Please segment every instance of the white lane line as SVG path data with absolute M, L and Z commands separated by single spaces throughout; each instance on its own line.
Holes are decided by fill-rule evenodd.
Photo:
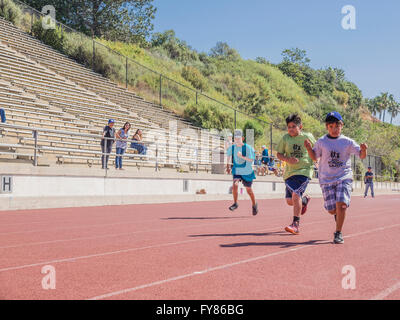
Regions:
M 24 234 L 38 232 L 46 232 L 53 231 L 66 230 L 75 229 L 90 228 L 95 227 L 110 226 L 130 224 L 141 223 L 141 221 L 136 220 L 134 221 L 125 221 L 113 223 L 109 223 L 90 225 L 83 225 L 68 227 L 64 227 L 52 229 L 40 229 L 24 231 L 20 231 L 5 233 L 0 233 L 0 236 L 5 235 L 20 234 Z M 247 220 L 251 218 L 251 216 L 247 217 L 241 218 L 236 218 L 232 217 L 232 220 Z M 214 219 L 219 221 L 222 220 L 226 220 L 220 223 L 224 222 L 230 219 Z M 155 221 L 159 221 L 160 220 L 153 219 L 151 220 L 147 220 L 147 222 Z M 219 222 L 215 221 L 214 224 L 218 223 Z
M 239 265 L 264 259 L 274 256 L 284 254 L 290 252 L 297 251 L 305 248 L 309 248 L 315 246 L 311 244 L 285 250 L 279 251 L 265 255 L 243 260 L 238 261 L 233 263 L 222 265 L 191 273 L 155 282 L 150 283 L 135 287 L 121 290 L 101 295 L 88 299 L 89 300 L 98 300 L 108 298 L 114 296 L 132 292 L 142 289 L 151 287 L 182 279 L 219 270 L 227 269 L 228 268 Z M 400 224 L 395 225 L 391 225 L 391 226 L 374 229 L 365 232 L 349 235 L 348 234 L 347 238 L 355 237 L 360 235 L 383 230 L 394 228 L 400 226 Z M 327 243 L 331 243 L 331 241 L 324 241 L 317 244 Z
M 388 288 L 384 290 L 369 300 L 382 300 L 384 299 L 391 294 L 397 290 L 400 289 L 400 282 L 397 282 L 396 284 L 391 287 Z
M 16 270 L 48 264 L 59 263 L 64 262 L 68 262 L 85 259 L 96 257 L 106 256 L 116 254 L 142 250 L 168 246 L 177 245 L 206 240 L 219 238 L 219 236 L 212 236 L 198 239 L 188 240 L 181 241 L 161 244 L 157 244 L 149 246 L 132 248 L 122 250 L 107 252 L 96 254 L 81 256 L 59 259 L 31 264 L 4 268 L 0 269 L 0 273 L 1 272 Z M 280 226 L 276 225 L 277 226 L 266 228 L 250 231 L 245 231 L 246 233 L 253 232 L 260 232 L 262 231 L 267 232 L 271 232 L 275 231 Z M 304 223 L 303 225 L 310 225 L 314 224 L 327 222 L 327 220 L 319 220 L 321 221 L 316 221 L 308 223 Z
M 23 243 L 12 245 L 4 246 L 0 247 L 0 249 L 6 249 L 22 247 L 48 244 L 66 242 L 72 241 L 89 240 L 99 239 L 111 237 L 116 237 L 120 236 L 131 235 L 141 233 L 162 231 L 177 230 L 184 228 L 189 228 L 193 227 L 204 226 L 215 225 L 215 223 L 208 224 L 203 224 L 189 225 L 182 227 L 157 229 L 145 230 L 130 232 L 126 233 L 110 234 L 100 235 L 102 236 L 83 237 L 68 239 L 59 239 L 39 242 Z M 247 218 L 239 219 L 220 222 L 218 223 L 225 224 L 231 224 L 243 221 L 249 219 Z M 381 211 L 379 214 L 375 213 L 373 214 L 352 216 L 352 218 L 362 217 L 366 217 L 378 215 L 382 215 L 382 213 L 386 213 Z M 307 225 L 310 223 L 305 223 L 301 225 Z M 388 212 L 392 212 L 392 208 L 391 210 Z
M 85 237 L 76 238 L 68 239 L 62 239 L 39 242 L 25 243 L 0 247 L 0 249 L 5 249 L 21 247 L 48 244 L 64 242 L 84 240 L 99 239 L 111 237 L 115 237 L 128 235 L 132 235 L 140 233 L 155 232 L 164 231 L 162 232 L 184 229 L 213 225 L 213 226 L 217 225 L 214 223 L 207 224 L 202 224 L 188 225 L 179 227 L 171 228 L 165 228 L 157 229 L 143 230 L 124 233 L 108 234 L 99 236 Z M 221 222 L 219 224 L 232 224 L 240 222 L 248 219 L 246 218 L 244 219 L 238 219 Z
M 136 251 L 140 250 L 151 249 L 161 247 L 177 245 L 184 244 L 192 242 L 201 241 L 205 240 L 218 238 L 218 236 L 214 237 L 209 237 L 198 239 L 167 243 L 141 247 L 132 248 L 121 250 L 102 253 L 89 255 L 73 257 L 42 262 L 31 264 L 24 265 L 11 267 L 1 268 L 0 272 L 4 272 L 9 271 L 16 270 L 48 264 L 56 263 L 69 262 L 77 260 L 87 259 L 91 258 L 111 255 L 116 254 Z M 253 232 L 258 232 L 262 231 L 266 232 L 270 231 L 277 231 L 274 229 L 280 226 L 275 226 L 267 229 L 261 229 L 250 231 L 245 231 L 246 233 Z M 309 225 L 327 222 L 327 220 L 321 220 L 308 223 L 304 223 L 303 225 Z M 373 214 L 369 215 L 360 215 L 354 217 L 360 217 L 373 216 L 378 214 Z M 346 238 L 351 236 L 345 236 Z M 380 231 L 382 228 L 379 228 Z M 364 232 L 360 234 L 364 234 Z

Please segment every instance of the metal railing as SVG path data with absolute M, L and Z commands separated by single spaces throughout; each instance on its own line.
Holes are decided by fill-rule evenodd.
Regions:
M 62 158 L 80 159 L 94 161 L 102 161 L 102 157 L 122 157 L 132 162 L 146 164 L 152 164 L 157 172 L 161 165 L 169 165 L 177 168 L 182 165 L 193 166 L 197 174 L 201 165 L 208 171 L 213 162 L 213 152 L 220 154 L 221 149 L 217 150 L 204 145 L 200 146 L 182 145 L 182 144 L 158 141 L 139 141 L 130 139 L 104 138 L 100 135 L 33 127 L 7 124 L 8 123 L 0 123 L 0 138 L 3 131 L 7 134 L 7 130 L 11 129 L 18 133 L 21 139 L 28 139 L 21 134 L 32 134 L 33 145 L 20 144 L 16 145 L 0 144 L 0 146 L 8 146 L 13 149 L 23 148 L 24 149 L 33 149 L 32 157 L 34 166 L 38 166 L 38 158 L 46 152 L 55 152 L 59 163 Z M 108 140 L 126 142 L 128 147 L 132 142 L 144 145 L 148 148 L 148 153 L 144 155 L 140 154 L 126 154 L 120 155 L 113 152 L 107 152 L 105 147 L 103 151 L 95 151 L 81 146 L 97 147 L 100 150 L 102 139 L 106 145 Z M 48 143 L 72 145 L 77 142 L 87 141 L 92 143 L 82 143 L 75 148 L 66 148 L 54 147 L 41 144 L 41 136 L 45 136 L 52 133 L 53 140 Z M 28 156 L 26 153 L 10 152 L 2 152 L 2 154 Z M 72 156 L 74 153 L 90 155 L 91 156 Z M 73 142 L 64 139 L 78 139 Z M 111 147 L 115 148 L 115 144 Z
M 232 128 L 242 128 L 247 121 L 257 121 L 264 129 L 265 138 L 270 144 L 270 150 L 273 151 L 273 123 L 245 113 L 245 112 L 209 96 L 198 90 L 172 79 L 167 76 L 144 65 L 139 62 L 116 51 L 88 36 L 69 27 L 62 23 L 55 20 L 55 24 L 62 35 L 67 33 L 72 34 L 76 41 L 80 41 L 81 47 L 92 51 L 91 57 L 85 61 L 76 61 L 118 83 L 125 84 L 125 89 L 130 89 L 148 101 L 160 106 L 168 105 L 170 109 L 175 109 L 182 110 L 182 106 L 186 106 L 190 104 L 198 104 L 203 103 L 207 106 L 217 106 L 220 110 L 224 110 L 225 116 L 231 123 Z M 33 27 L 36 21 L 43 19 L 46 15 L 18 0 L 11 0 L 19 6 L 24 14 L 30 17 L 30 19 L 24 19 L 21 28 L 33 35 Z

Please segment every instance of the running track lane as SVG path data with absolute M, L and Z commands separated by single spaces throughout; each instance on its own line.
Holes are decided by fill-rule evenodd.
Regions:
M 249 215 L 249 204 L 245 200 L 236 214 L 227 213 L 228 202 L 130 206 L 91 208 L 86 216 L 86 208 L 0 213 L 0 299 L 76 299 L 99 298 L 125 299 L 342 299 L 399 298 L 399 219 L 396 209 L 400 200 L 400 196 L 382 196 L 374 200 L 354 198 L 345 226 L 346 243 L 342 246 L 331 245 L 334 219 L 322 211 L 322 199 L 313 199 L 301 223 L 302 236 L 292 236 L 281 231 L 290 220 L 290 209 L 282 204 L 282 200 L 260 200 L 260 214 L 254 218 Z M 43 290 L 41 286 L 41 267 L 47 264 L 55 265 L 57 275 L 57 290 Z M 352 264 L 356 269 L 357 290 L 344 290 L 341 286 L 343 265 Z

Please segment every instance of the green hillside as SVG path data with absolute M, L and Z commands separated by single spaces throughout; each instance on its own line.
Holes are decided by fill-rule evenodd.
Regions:
M 365 99 L 357 85 L 346 79 L 344 70 L 331 67 L 317 70 L 311 68 L 305 51 L 296 48 L 285 50 L 282 54 L 282 62 L 278 64 L 270 64 L 266 58 L 259 57 L 255 61 L 243 59 L 237 51 L 221 41 L 207 53 L 201 53 L 194 50 L 184 41 L 177 38 L 172 30 L 153 34 L 149 40 L 137 43 L 106 40 L 106 36 L 96 38 L 94 56 L 92 38 L 75 33 L 64 32 L 59 27 L 55 30 L 43 30 L 40 19 L 33 27 L 33 35 L 47 44 L 123 86 L 127 85 L 133 91 L 151 101 L 160 102 L 160 80 L 162 106 L 170 109 L 192 121 L 196 125 L 206 128 L 234 128 L 235 113 L 223 103 L 240 111 L 237 115 L 237 128 L 254 128 L 256 133 L 256 145 L 269 144 L 269 123 L 273 124 L 272 140 L 275 145 L 285 131 L 285 118 L 292 113 L 299 113 L 303 119 L 304 129 L 318 137 L 325 133 L 323 121 L 325 114 L 333 110 L 339 111 L 343 115 L 345 122 L 344 133 L 358 142 L 367 142 L 370 148 L 368 153 L 381 156 L 388 168 L 400 171 L 397 161 L 400 159 L 400 128 L 377 120 L 371 113 L 385 117 L 386 112 L 393 117 L 400 111 L 400 104 L 394 100 L 392 96 L 386 93 L 371 100 Z M 12 15 L 0 13 L 19 27 L 29 30 L 30 17 L 18 12 Z M 112 52 L 105 47 L 112 48 L 116 52 Z M 118 53 L 131 59 L 127 60 Z

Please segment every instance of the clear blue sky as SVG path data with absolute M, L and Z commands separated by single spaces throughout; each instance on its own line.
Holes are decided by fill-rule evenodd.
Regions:
M 364 97 L 373 97 L 384 91 L 392 93 L 400 101 L 400 0 L 246 0 L 154 0 L 154 4 L 158 9 L 154 23 L 156 33 L 171 29 L 176 32 L 178 38 L 184 40 L 195 49 L 201 52 L 208 52 L 219 41 L 226 42 L 240 53 L 243 58 L 252 59 L 261 56 L 274 63 L 281 62 L 281 52 L 287 48 L 298 47 L 307 51 L 312 67 L 319 68 L 330 66 L 344 69 L 349 80 L 355 83 L 362 90 Z M 341 25 L 343 15 L 340 10 L 346 5 L 353 5 L 356 10 L 356 30 L 344 30 Z M 395 122 L 400 125 L 400 116 Z

